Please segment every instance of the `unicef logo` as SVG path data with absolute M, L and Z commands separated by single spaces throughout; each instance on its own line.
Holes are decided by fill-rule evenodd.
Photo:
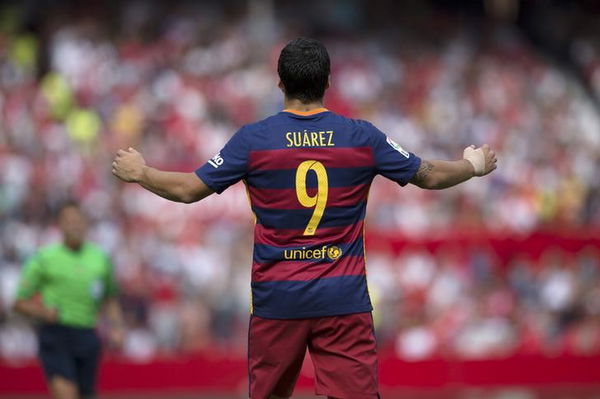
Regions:
M 283 253 L 283 258 L 287 260 L 303 260 L 320 259 L 324 260 L 327 258 L 333 261 L 337 260 L 342 254 L 342 249 L 337 246 L 332 246 L 324 245 L 321 247 L 316 249 L 303 247 L 300 249 L 285 249 Z
M 327 255 L 331 260 L 335 260 L 339 258 L 342 254 L 342 249 L 336 246 L 330 246 L 327 250 Z

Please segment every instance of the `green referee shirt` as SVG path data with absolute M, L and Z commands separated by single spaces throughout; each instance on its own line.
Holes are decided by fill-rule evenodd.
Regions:
M 24 267 L 16 296 L 21 299 L 26 299 L 40 292 L 44 304 L 48 307 L 57 309 L 59 323 L 70 326 L 91 328 L 95 327 L 99 307 L 104 299 L 116 294 L 117 289 L 112 270 L 112 265 L 108 256 L 96 245 L 87 242 L 76 252 L 61 243 L 47 246 L 42 248 L 28 260 Z

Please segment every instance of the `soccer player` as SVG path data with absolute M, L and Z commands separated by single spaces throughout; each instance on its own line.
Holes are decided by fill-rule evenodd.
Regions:
M 76 202 L 68 202 L 61 207 L 58 213 L 58 224 L 63 236 L 62 242 L 41 248 L 24 266 L 14 308 L 18 312 L 36 319 L 39 323 L 39 355 L 52 396 L 57 399 L 81 399 L 94 397 L 96 374 L 100 353 L 100 342 L 94 330 L 99 309 L 104 305 L 109 325 L 109 338 L 112 345 L 119 346 L 122 342 L 124 335 L 122 313 L 116 297 L 117 290 L 109 257 L 97 246 L 85 240 L 86 219 Z M 40 293 L 41 301 L 35 295 Z
M 241 127 L 220 152 L 193 173 L 166 172 L 147 166 L 141 154 L 134 149 L 119 150 L 112 164 L 112 173 L 126 182 L 135 182 L 166 199 L 188 203 L 198 201 L 215 192 L 219 193 L 240 180 L 245 181 L 256 218 L 252 272 L 252 307 L 249 331 L 249 363 L 250 395 L 252 399 L 286 398 L 291 396 L 307 348 L 315 365 L 316 393 L 330 398 L 357 399 L 379 398 L 376 347 L 365 270 L 363 231 L 368 190 L 373 179 L 378 173 L 404 186 L 410 183 L 426 189 L 442 189 L 491 172 L 496 168 L 496 157 L 488 146 L 465 148 L 462 159 L 454 161 L 423 160 L 404 149 L 368 122 L 345 118 L 324 108 L 323 97 L 329 85 L 330 59 L 324 46 L 316 40 L 298 38 L 285 45 L 278 60 L 279 87 L 284 94 L 284 110 L 264 120 Z

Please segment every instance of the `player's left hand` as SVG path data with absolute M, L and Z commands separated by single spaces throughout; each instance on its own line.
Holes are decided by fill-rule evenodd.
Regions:
M 125 329 L 121 326 L 117 326 L 109 328 L 108 333 L 108 338 L 109 344 L 111 348 L 118 349 L 122 348 L 125 338 L 126 333 Z
M 131 147 L 126 150 L 119 149 L 112 163 L 112 171 L 113 175 L 126 182 L 139 182 L 142 177 L 144 168 L 146 163 L 142 155 L 138 151 Z
M 463 158 L 471 163 L 473 167 L 475 176 L 485 176 L 497 168 L 497 160 L 495 152 L 490 148 L 489 144 L 485 144 L 478 148 L 472 145 L 464 149 Z

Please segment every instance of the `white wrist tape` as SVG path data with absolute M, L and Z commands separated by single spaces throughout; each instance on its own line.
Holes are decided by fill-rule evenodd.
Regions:
M 485 156 L 481 148 L 476 149 L 471 146 L 464 149 L 463 158 L 469 161 L 473 166 L 476 176 L 480 176 L 484 174 L 485 170 Z

